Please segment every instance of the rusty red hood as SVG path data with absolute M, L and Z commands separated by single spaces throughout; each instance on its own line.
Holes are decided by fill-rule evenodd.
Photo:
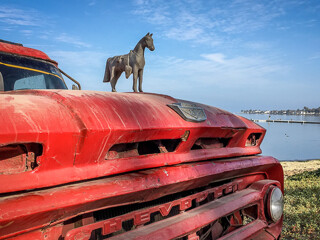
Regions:
M 205 111 L 208 120 L 198 123 L 186 121 L 167 105 L 180 101 L 168 96 L 143 93 L 113 93 L 92 91 L 44 90 L 25 90 L 0 93 L 0 152 L 2 156 L 0 160 L 0 192 L 7 192 L 51 186 L 143 169 L 209 159 L 258 154 L 261 150 L 259 146 L 266 131 L 252 122 L 217 108 L 199 104 Z M 248 137 L 252 136 L 260 138 L 252 144 L 248 144 Z

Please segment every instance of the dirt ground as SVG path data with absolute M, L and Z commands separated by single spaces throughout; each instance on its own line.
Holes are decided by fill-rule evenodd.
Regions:
M 295 174 L 301 173 L 305 171 L 312 171 L 316 170 L 320 168 L 320 159 L 318 160 L 299 161 L 291 161 L 281 162 L 282 167 L 283 165 L 284 173 L 285 177 L 291 176 Z

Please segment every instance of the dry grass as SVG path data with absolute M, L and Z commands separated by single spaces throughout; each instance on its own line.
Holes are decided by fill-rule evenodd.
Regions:
M 320 160 L 311 160 L 307 161 L 295 161 L 289 162 L 291 161 L 281 162 L 282 168 L 283 166 L 284 172 L 285 178 L 286 178 L 293 175 L 305 172 L 306 171 L 312 171 L 316 170 L 320 168 Z
M 312 160 L 314 161 L 298 162 L 281 162 L 284 168 L 285 178 L 285 198 L 284 221 L 282 235 L 283 239 L 320 239 L 320 164 L 320 160 Z

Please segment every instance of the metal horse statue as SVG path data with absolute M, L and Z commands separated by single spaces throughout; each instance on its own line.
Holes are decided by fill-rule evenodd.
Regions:
M 133 51 L 132 49 L 128 54 L 117 56 L 112 57 L 107 59 L 105 73 L 104 77 L 103 82 L 111 82 L 112 92 L 116 92 L 115 86 L 119 78 L 124 71 L 127 79 L 133 72 L 133 91 L 137 93 L 137 81 L 139 77 L 139 91 L 142 92 L 143 71 L 145 64 L 144 52 L 146 47 L 151 51 L 154 51 L 155 47 L 154 47 L 152 35 L 148 33 L 138 42 Z

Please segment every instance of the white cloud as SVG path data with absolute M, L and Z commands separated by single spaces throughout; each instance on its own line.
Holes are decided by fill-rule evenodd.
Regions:
M 33 31 L 31 30 L 22 30 L 20 31 L 23 35 L 27 36 L 31 36 L 33 33 Z
M 73 45 L 75 45 L 77 47 L 82 47 L 89 48 L 92 46 L 89 44 L 79 40 L 77 37 L 73 37 L 66 34 L 67 33 L 63 33 L 61 34 L 55 38 L 55 40 Z
M 207 1 L 179 0 L 172 2 L 156 0 L 148 1 L 140 0 L 135 2 L 137 8 L 133 10 L 133 14 L 137 15 L 148 22 L 153 24 L 159 27 L 166 37 L 177 40 L 191 40 L 196 42 L 207 43 L 211 45 L 215 45 L 224 42 L 220 34 L 231 34 L 245 33 L 258 30 L 268 25 L 271 21 L 284 14 L 282 6 L 285 3 L 278 3 L 272 0 L 262 3 L 251 0 L 217 1 L 219 2 Z
M 33 10 L 24 10 L 5 6 L 1 6 L 0 9 L 0 21 L 10 25 L 27 26 L 39 26 L 40 23 L 37 12 Z
M 246 34 L 260 30 L 266 27 L 283 28 L 288 28 L 291 23 L 281 21 L 275 22 L 279 17 L 282 17 L 291 6 L 300 4 L 296 2 L 272 0 L 266 1 L 244 0 L 218 1 L 205 1 L 183 0 L 172 1 L 152 0 L 136 0 L 132 13 L 147 22 L 153 24 L 158 28 L 158 32 L 170 39 L 185 41 L 190 41 L 204 43 L 211 45 L 234 44 L 235 38 L 243 38 Z
M 172 28 L 168 30 L 165 35 L 169 38 L 175 39 L 178 40 L 194 40 L 200 37 L 197 37 L 203 33 L 203 29 L 199 28 L 190 28 L 186 29 L 176 28 Z
M 148 3 L 150 1 L 148 0 L 136 0 L 134 1 L 136 5 L 143 5 Z
M 223 64 L 224 62 L 225 64 L 225 55 L 220 53 L 215 53 L 211 54 L 202 54 L 201 56 L 208 60 L 219 63 Z
M 171 80 L 176 79 L 181 79 L 185 85 L 189 85 L 195 82 L 205 88 L 209 88 L 213 86 L 228 87 L 226 86 L 233 88 L 237 86 L 241 86 L 255 82 L 259 82 L 259 84 L 264 84 L 276 81 L 273 77 L 275 75 L 282 76 L 288 72 L 288 66 L 282 64 L 280 60 L 275 57 L 268 57 L 262 58 L 258 56 L 244 56 L 228 57 L 222 53 L 213 53 L 211 54 L 202 54 L 200 59 L 193 60 L 189 60 L 170 57 L 168 58 L 152 57 L 153 64 L 147 67 L 154 73 L 152 74 L 160 78 L 165 79 L 163 83 L 170 81 L 170 85 L 172 85 Z M 166 71 L 162 71 L 161 69 L 166 69 Z M 177 89 L 182 86 L 176 86 Z
M 96 5 L 96 0 L 90 0 L 88 4 L 89 6 L 93 6 Z
M 248 42 L 244 45 L 250 49 L 255 50 L 264 50 L 269 49 L 271 48 L 271 44 L 266 42 L 257 41 L 253 42 Z
M 137 0 L 139 1 L 135 1 L 135 6 L 136 4 L 137 8 L 132 10 L 132 13 L 141 17 L 145 19 L 149 22 L 153 24 L 160 25 L 166 25 L 170 23 L 171 23 L 172 19 L 170 15 L 170 10 L 168 9 L 168 5 L 164 4 L 159 5 L 155 6 L 153 2 L 149 2 L 148 0 Z M 156 9 L 152 8 L 154 7 L 158 8 Z

